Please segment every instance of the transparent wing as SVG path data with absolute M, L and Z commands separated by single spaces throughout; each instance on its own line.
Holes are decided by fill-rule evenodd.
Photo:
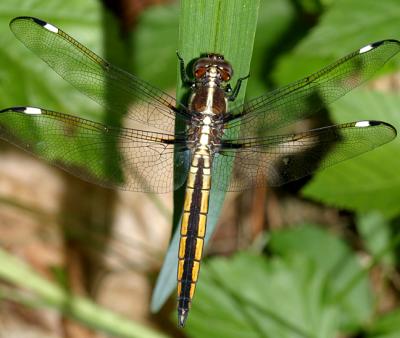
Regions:
M 176 105 L 175 99 L 167 94 L 142 80 L 110 64 L 92 52 L 61 30 L 50 24 L 38 19 L 30 17 L 17 17 L 10 22 L 10 28 L 15 35 L 24 45 L 35 53 L 62 77 L 80 91 L 101 105 L 121 116 L 126 111 L 127 117 L 133 120 L 153 127 L 159 130 L 171 133 L 175 131 L 175 119 L 184 124 L 187 120 L 186 109 L 182 104 Z
M 260 137 L 273 134 L 280 128 L 284 127 L 298 120 L 307 118 L 316 113 L 328 104 L 336 100 L 368 79 L 392 57 L 400 51 L 400 42 L 395 40 L 384 40 L 366 46 L 350 54 L 312 75 L 265 95 L 252 100 L 233 110 L 227 118 L 225 129 L 230 130 L 242 138 L 253 137 Z
M 316 170 L 328 167 L 373 149 L 394 139 L 396 135 L 396 129 L 387 123 L 378 121 L 360 121 L 311 130 L 303 133 L 288 135 L 279 135 L 262 138 L 228 140 L 223 143 L 220 152 L 215 155 L 213 162 L 213 183 L 221 190 L 238 191 L 255 186 L 263 186 L 267 183 L 272 186 L 278 186 L 308 175 Z M 232 166 L 233 170 L 230 182 L 223 179 L 231 173 Z
M 179 187 L 185 182 L 189 166 L 190 156 L 184 140 L 175 139 L 175 135 L 150 132 L 126 128 L 115 128 L 76 117 L 60 113 L 32 107 L 15 107 L 0 111 L 0 138 L 13 143 L 47 161 L 87 181 L 106 187 L 137 191 L 163 193 Z M 176 153 L 174 158 L 174 149 Z

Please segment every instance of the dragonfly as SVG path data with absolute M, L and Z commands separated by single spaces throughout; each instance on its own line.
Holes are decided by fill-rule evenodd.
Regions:
M 11 21 L 10 28 L 18 39 L 52 68 L 58 74 L 82 93 L 118 116 L 123 112 L 126 124 L 133 122 L 134 126 L 99 123 L 71 115 L 35 107 L 12 107 L 0 111 L 0 137 L 84 180 L 106 187 L 141 192 L 164 193 L 172 191 L 186 184 L 181 223 L 177 273 L 177 299 L 178 326 L 184 327 L 191 306 L 199 276 L 205 236 L 211 186 L 222 191 L 239 191 L 253 187 L 282 185 L 371 150 L 396 138 L 396 128 L 382 121 L 367 120 L 344 123 L 289 133 L 289 127 L 316 116 L 328 105 L 367 80 L 400 50 L 400 41 L 385 40 L 369 44 L 342 58 L 312 75 L 239 105 L 228 107 L 237 97 L 241 84 L 247 77 L 240 78 L 232 89 L 230 84 L 233 74 L 233 66 L 222 55 L 215 53 L 203 54 L 193 63 L 192 72 L 187 72 L 184 60 L 178 55 L 183 83 L 189 87 L 191 93 L 187 104 L 178 102 L 170 95 L 133 75 L 110 64 L 54 25 L 33 17 L 17 17 Z

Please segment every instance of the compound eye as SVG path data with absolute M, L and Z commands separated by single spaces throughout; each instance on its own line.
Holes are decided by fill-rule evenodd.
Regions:
M 225 69 L 221 69 L 220 71 L 221 79 L 225 82 L 229 81 L 231 78 L 230 73 Z
M 200 67 L 196 69 L 194 73 L 195 78 L 199 79 L 200 78 L 204 76 L 206 72 L 206 68 L 204 67 Z

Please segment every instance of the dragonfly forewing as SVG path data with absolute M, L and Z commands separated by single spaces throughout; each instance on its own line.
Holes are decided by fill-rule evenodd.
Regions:
M 327 106 L 367 80 L 383 66 L 386 62 L 400 51 L 400 42 L 395 40 L 385 40 L 365 46 L 317 72 L 298 81 L 247 102 L 243 105 L 232 110 L 227 118 L 226 130 L 233 130 L 240 138 L 259 137 L 279 133 L 279 129 L 287 126 L 297 121 L 311 117 Z
M 91 51 L 58 28 L 39 19 L 28 17 L 18 17 L 11 21 L 10 26 L 11 30 L 20 41 L 43 60 L 57 73 L 81 92 L 120 117 L 125 116 L 135 121 L 155 128 L 160 131 L 173 133 L 175 129 L 175 123 L 186 125 L 189 120 L 187 109 L 181 104 L 177 103 L 175 99 L 159 89 L 140 79 L 110 64 Z

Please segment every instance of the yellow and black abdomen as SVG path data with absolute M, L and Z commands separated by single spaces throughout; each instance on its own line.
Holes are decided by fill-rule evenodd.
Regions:
M 199 150 L 194 152 L 193 158 L 188 178 L 185 196 L 184 208 L 182 217 L 181 230 L 181 235 L 178 258 L 178 317 L 179 325 L 183 326 L 185 322 L 195 290 L 200 268 L 200 261 L 202 257 L 203 248 L 206 226 L 209 199 L 211 184 L 210 156 L 209 151 Z

